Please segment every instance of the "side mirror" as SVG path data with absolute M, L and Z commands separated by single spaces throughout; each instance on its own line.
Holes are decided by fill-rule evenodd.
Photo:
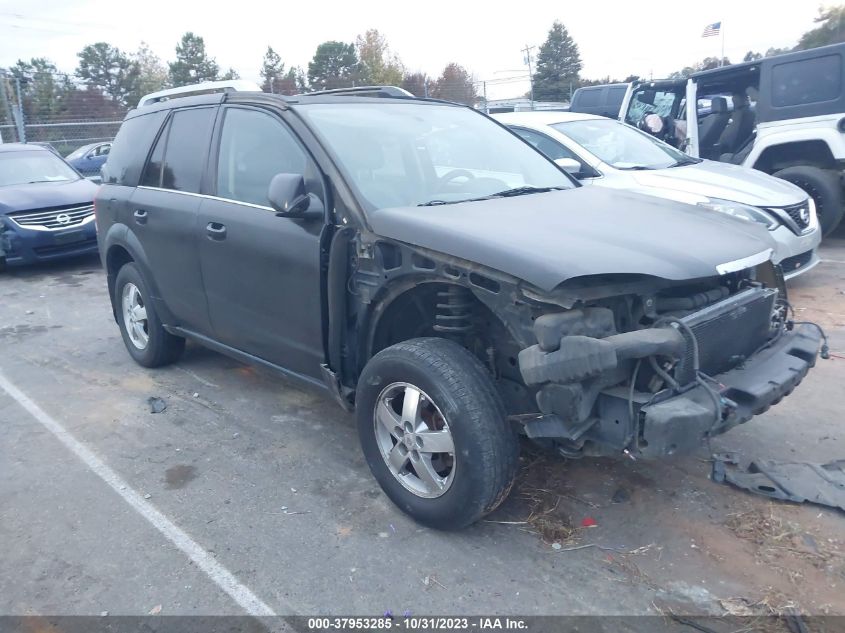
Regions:
M 306 191 L 304 179 L 301 174 L 281 173 L 273 177 L 270 183 L 268 191 L 268 199 L 277 216 L 282 217 L 302 217 L 309 208 L 311 200 Z
M 570 158 L 557 158 L 554 162 L 565 171 L 569 174 L 573 176 L 577 176 L 581 171 L 581 164 L 577 160 Z

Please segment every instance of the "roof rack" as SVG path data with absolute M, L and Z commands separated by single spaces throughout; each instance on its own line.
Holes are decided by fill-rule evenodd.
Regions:
M 414 98 L 413 94 L 397 86 L 359 86 L 353 87 L 325 90 L 303 93 L 296 96 L 314 96 L 319 95 L 376 97 L 389 98 Z
M 185 96 L 191 96 L 199 94 L 218 92 L 228 92 L 232 91 L 239 92 L 260 92 L 261 88 L 256 84 L 252 82 L 243 80 L 227 80 L 225 81 L 218 81 L 204 82 L 196 84 L 167 89 L 145 95 L 139 100 L 138 107 L 142 107 L 147 106 L 176 97 Z

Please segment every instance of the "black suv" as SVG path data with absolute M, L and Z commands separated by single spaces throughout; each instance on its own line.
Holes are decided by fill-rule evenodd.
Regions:
M 143 366 L 154 367 L 176 360 L 187 339 L 326 389 L 346 410 L 356 409 L 361 443 L 370 468 L 389 498 L 420 522 L 439 528 L 462 528 L 492 510 L 507 496 L 517 469 L 520 434 L 566 457 L 622 454 L 660 456 L 687 450 L 768 408 L 794 389 L 815 361 L 822 333 L 812 326 L 791 326 L 781 274 L 771 263 L 767 231 L 742 220 L 652 197 L 581 186 L 512 132 L 470 107 L 376 91 L 367 96 L 345 92 L 290 97 L 238 91 L 181 97 L 140 107 L 127 115 L 105 166 L 96 205 L 100 247 L 115 317 L 130 355 Z

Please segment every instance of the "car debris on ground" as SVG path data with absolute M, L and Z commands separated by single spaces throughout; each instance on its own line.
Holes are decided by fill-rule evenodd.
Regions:
M 729 483 L 739 488 L 774 499 L 802 503 L 807 502 L 836 508 L 845 511 L 845 459 L 836 460 L 823 464 L 804 462 L 780 462 L 768 460 L 752 460 L 742 467 L 737 457 L 729 453 L 714 455 L 712 479 L 720 483 Z

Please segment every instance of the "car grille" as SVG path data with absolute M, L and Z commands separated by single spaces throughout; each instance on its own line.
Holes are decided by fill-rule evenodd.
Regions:
M 787 225 L 795 232 L 799 234 L 806 232 L 809 228 L 810 217 L 809 206 L 809 200 L 804 202 L 786 207 L 776 208 L 770 209 L 786 221 Z
M 43 209 L 12 213 L 7 216 L 22 228 L 41 230 L 61 230 L 81 225 L 94 217 L 94 206 L 90 205 Z
M 716 375 L 734 368 L 748 358 L 772 336 L 772 315 L 778 290 L 756 288 L 744 291 L 683 318 L 698 340 L 700 370 L 709 375 Z M 694 381 L 692 348 L 688 344 L 685 356 L 676 369 L 676 377 L 682 385 Z

